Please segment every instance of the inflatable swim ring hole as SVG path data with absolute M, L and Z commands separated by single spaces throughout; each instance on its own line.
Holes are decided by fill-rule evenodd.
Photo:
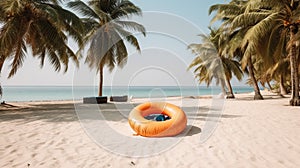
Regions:
M 149 115 L 144 117 L 145 119 L 155 121 L 164 121 L 169 120 L 172 118 L 170 116 L 163 114 L 151 114 Z

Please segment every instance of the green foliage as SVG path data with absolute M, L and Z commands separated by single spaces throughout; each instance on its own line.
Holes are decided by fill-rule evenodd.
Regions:
M 77 11 L 84 16 L 83 20 L 86 31 L 86 35 L 84 39 L 84 43 L 89 45 L 86 60 L 90 67 L 95 69 L 99 71 L 101 67 L 106 66 L 111 70 L 117 65 L 122 67 L 126 62 L 128 54 L 126 46 L 125 41 L 132 45 L 140 52 L 140 47 L 138 41 L 133 33 L 136 32 L 143 33 L 141 34 L 145 35 L 145 28 L 141 25 L 135 22 L 127 20 L 131 15 L 141 15 L 141 9 L 136 6 L 131 2 L 126 0 L 114 0 L 110 1 L 102 0 L 90 0 L 87 4 L 81 1 L 77 0 L 77 1 L 68 2 L 68 6 Z M 79 53 L 85 48 L 80 48 Z
M 214 78 L 217 84 L 228 79 L 230 80 L 234 74 L 238 80 L 241 80 L 243 76 L 243 72 L 240 68 L 239 62 L 233 59 L 227 55 L 222 55 L 222 52 L 225 46 L 225 39 L 221 38 L 223 37 L 222 31 L 213 29 L 210 29 L 211 31 L 210 35 L 208 36 L 202 34 L 200 35 L 202 43 L 200 44 L 192 44 L 187 47 L 197 56 L 192 62 L 189 67 L 189 69 L 194 68 L 195 76 L 199 79 L 199 83 L 205 82 L 209 86 Z
M 298 45 L 300 38 L 299 32 L 300 20 L 300 2 L 292 0 L 276 0 L 272 1 L 262 0 L 233 0 L 226 4 L 219 4 L 211 6 L 209 13 L 216 12 L 212 22 L 218 21 L 222 22 L 220 29 L 223 29 L 228 41 L 228 46 L 222 51 L 239 59 L 243 69 L 247 69 L 248 65 L 253 63 L 256 76 L 261 83 L 270 82 L 271 80 L 280 81 L 279 77 L 286 77 L 285 81 L 289 81 L 290 77 L 288 71 L 291 71 L 292 76 L 291 76 L 294 92 L 292 104 L 296 104 L 300 103 L 298 94 L 299 92 L 299 55 L 299 45 Z
M 132 45 L 136 50 L 140 51 L 140 47 L 137 39 L 133 33 L 142 33 L 145 37 L 146 33 L 145 29 L 142 25 L 132 21 L 129 21 L 129 17 L 133 15 L 141 15 L 141 9 L 128 0 L 91 0 L 86 3 L 77 0 L 68 3 L 69 7 L 77 11 L 85 17 L 82 19 L 85 30 L 84 44 L 88 45 L 87 55 L 85 61 L 89 66 L 90 68 L 95 69 L 99 72 L 100 76 L 99 92 L 98 96 L 102 96 L 103 74 L 103 69 L 106 65 L 111 72 L 115 66 L 123 67 L 126 64 L 128 55 L 126 44 L 126 42 Z M 85 46 L 83 46 L 78 50 L 77 54 L 81 56 Z
M 73 13 L 61 7 L 61 1 L 53 0 L 8 0 L 4 1 L 0 1 L 0 21 L 1 25 L 0 36 L 0 46 L 2 50 L 0 52 L 2 64 L 6 59 L 12 59 L 10 72 L 8 77 L 12 77 L 22 65 L 27 55 L 27 48 L 31 48 L 33 56 L 39 58 L 41 67 L 44 65 L 45 57 L 48 57 L 55 70 L 58 71 L 64 66 L 64 71 L 67 71 L 68 67 L 69 59 L 72 59 L 78 66 L 78 60 L 76 55 L 67 44 L 68 36 L 72 37 L 77 42 L 80 47 L 83 43 L 82 39 L 83 27 L 80 19 Z

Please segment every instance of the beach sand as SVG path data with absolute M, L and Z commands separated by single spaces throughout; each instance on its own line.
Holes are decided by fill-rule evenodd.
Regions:
M 252 94 L 237 94 L 235 100 L 225 100 L 224 105 L 221 101 L 211 99 L 207 97 L 197 98 L 190 97 L 184 98 L 177 97 L 167 98 L 163 100 L 183 107 L 188 117 L 188 126 L 184 133 L 176 137 L 160 138 L 149 138 L 134 136 L 126 117 L 130 111 L 130 108 L 148 99 L 133 99 L 130 104 L 123 103 L 100 105 L 85 105 L 80 102 L 67 101 L 37 102 L 28 102 L 8 103 L 14 106 L 0 106 L 0 167 L 126 167 L 139 167 L 143 168 L 152 167 L 270 167 L 280 168 L 293 167 L 300 167 L 300 108 L 288 106 L 288 98 L 283 98 L 270 93 L 264 92 L 265 100 L 256 101 L 252 100 Z M 99 108 L 101 112 L 89 110 L 90 107 Z M 94 123 L 99 128 L 92 127 L 88 128 L 90 123 Z M 213 108 L 221 108 L 222 115 L 218 112 Z M 94 117 L 101 114 L 101 118 Z M 97 137 L 100 132 L 103 136 Z M 209 135 L 203 139 L 204 134 Z M 145 144 L 140 143 L 145 141 Z

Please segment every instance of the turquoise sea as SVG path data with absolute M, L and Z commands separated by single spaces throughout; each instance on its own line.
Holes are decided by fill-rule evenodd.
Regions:
M 79 100 L 83 98 L 83 97 L 96 96 L 98 92 L 98 87 L 84 86 L 78 86 L 74 87 L 70 86 L 3 86 L 3 95 L 1 101 L 35 101 L 58 100 Z M 103 95 L 108 96 L 117 96 L 126 95 L 131 96 L 136 98 L 141 97 L 153 97 L 151 98 L 159 97 L 182 96 L 189 96 L 212 95 L 216 95 L 220 93 L 220 88 L 216 87 L 212 88 L 208 88 L 204 86 L 197 87 L 191 86 L 184 86 L 180 87 L 174 86 L 129 86 L 131 87 L 123 86 L 115 86 L 111 87 L 106 85 L 103 89 Z M 238 93 L 252 92 L 254 90 L 250 87 L 244 86 L 233 87 L 235 92 Z

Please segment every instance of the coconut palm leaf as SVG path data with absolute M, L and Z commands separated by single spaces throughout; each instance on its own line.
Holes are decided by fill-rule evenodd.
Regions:
M 137 32 L 141 32 L 145 37 L 146 35 L 146 30 L 144 26 L 135 22 L 131 21 L 117 21 L 119 20 L 115 21 L 115 23 L 121 27 L 128 29 L 126 30 L 131 30 Z
M 223 27 L 227 24 L 231 22 L 235 17 L 243 13 L 245 9 L 245 3 L 248 1 L 238 0 L 234 0 L 227 4 L 220 4 L 212 5 L 209 9 L 209 15 L 210 15 L 214 12 L 216 12 L 215 16 L 211 19 L 210 24 L 211 25 L 217 21 L 221 20 L 222 21 L 224 22 Z

